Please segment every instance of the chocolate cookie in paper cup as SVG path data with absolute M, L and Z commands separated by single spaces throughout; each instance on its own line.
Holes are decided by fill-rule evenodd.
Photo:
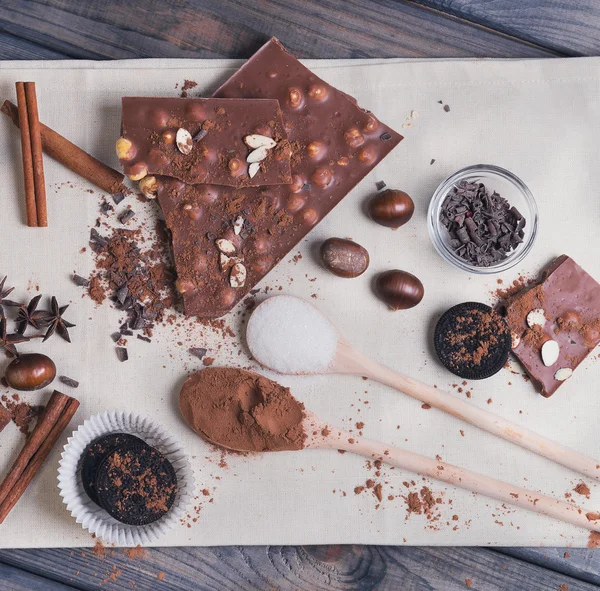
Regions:
M 104 542 L 127 546 L 144 545 L 160 537 L 182 517 L 193 496 L 193 479 L 190 461 L 180 442 L 148 417 L 124 411 L 105 411 L 89 418 L 72 434 L 64 448 L 59 466 L 58 477 L 61 498 L 77 522 Z

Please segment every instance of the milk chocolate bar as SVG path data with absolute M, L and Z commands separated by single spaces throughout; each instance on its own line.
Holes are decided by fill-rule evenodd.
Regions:
M 600 284 L 567 255 L 561 255 L 545 269 L 538 284 L 510 298 L 505 305 L 507 319 L 513 338 L 513 351 L 526 370 L 537 390 L 545 397 L 551 396 L 572 374 L 579 365 L 600 342 Z
M 216 96 L 223 98 L 271 98 L 279 101 L 292 152 L 292 181 L 290 185 L 233 190 L 218 185 L 190 186 L 162 176 L 159 180 L 158 198 L 170 230 L 178 277 L 177 286 L 183 297 L 186 314 L 204 317 L 223 316 L 239 301 L 327 215 L 355 185 L 402 140 L 402 136 L 381 122 L 371 113 L 359 107 L 354 99 L 323 81 L 285 50 L 276 39 L 271 39 L 217 91 Z
M 239 187 L 280 184 L 289 184 L 291 180 L 289 145 L 283 123 L 281 110 L 277 100 L 200 99 L 135 97 L 123 97 L 122 102 L 122 136 L 117 142 L 117 153 L 127 175 L 134 180 L 157 174 L 170 176 L 191 184 L 206 183 Z M 153 191 L 154 179 L 148 179 L 140 184 L 142 189 Z

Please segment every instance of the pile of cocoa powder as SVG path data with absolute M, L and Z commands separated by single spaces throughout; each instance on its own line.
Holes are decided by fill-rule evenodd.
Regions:
M 258 374 L 241 369 L 220 367 L 202 370 L 190 376 L 183 385 L 180 395 L 180 409 L 186 422 L 200 436 L 215 444 L 236 450 L 257 452 L 303 449 L 306 437 L 302 422 L 305 416 L 304 405 L 295 399 L 288 388 Z

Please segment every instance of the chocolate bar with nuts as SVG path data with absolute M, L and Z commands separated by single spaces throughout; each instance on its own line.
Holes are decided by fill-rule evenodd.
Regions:
M 150 197 L 156 192 L 155 174 L 170 176 L 191 184 L 208 183 L 238 187 L 280 184 L 289 184 L 291 180 L 289 146 L 278 101 L 270 99 L 243 100 L 237 99 L 206 99 L 123 97 L 122 102 L 122 136 L 116 143 L 117 154 L 126 173 L 133 180 L 141 180 L 140 189 Z
M 216 92 L 216 97 L 250 99 L 267 98 L 279 100 L 292 152 L 292 181 L 290 185 L 233 190 L 217 185 L 192 186 L 164 177 L 159 178 L 158 199 L 171 232 L 175 263 L 178 275 L 177 286 L 183 297 L 186 315 L 213 318 L 226 314 L 338 204 L 403 138 L 369 112 L 359 107 L 353 98 L 323 81 L 285 50 L 276 39 L 271 39 Z
M 561 255 L 544 270 L 540 280 L 537 284 L 510 298 L 504 306 L 513 341 L 513 351 L 526 370 L 537 390 L 545 397 L 551 396 L 567 380 L 572 376 L 573 372 L 600 342 L 600 284 L 567 255 Z

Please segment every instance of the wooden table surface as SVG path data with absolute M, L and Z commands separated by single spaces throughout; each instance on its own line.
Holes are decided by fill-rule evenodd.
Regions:
M 414 57 L 543 57 L 600 55 L 600 1 L 594 0 L 369 0 L 6 0 L 0 2 L 0 59 L 109 59 L 151 57 L 249 57 L 269 36 L 276 35 L 300 58 Z M 585 549 L 487 548 L 436 548 L 369 546 L 270 547 L 169 548 L 147 550 L 142 557 L 133 557 L 118 549 L 101 558 L 86 549 L 0 550 L 0 588 L 29 591 L 81 589 L 260 590 L 274 589 L 337 590 L 451 591 L 461 589 L 492 591 L 579 591 L 600 589 L 600 553 Z

